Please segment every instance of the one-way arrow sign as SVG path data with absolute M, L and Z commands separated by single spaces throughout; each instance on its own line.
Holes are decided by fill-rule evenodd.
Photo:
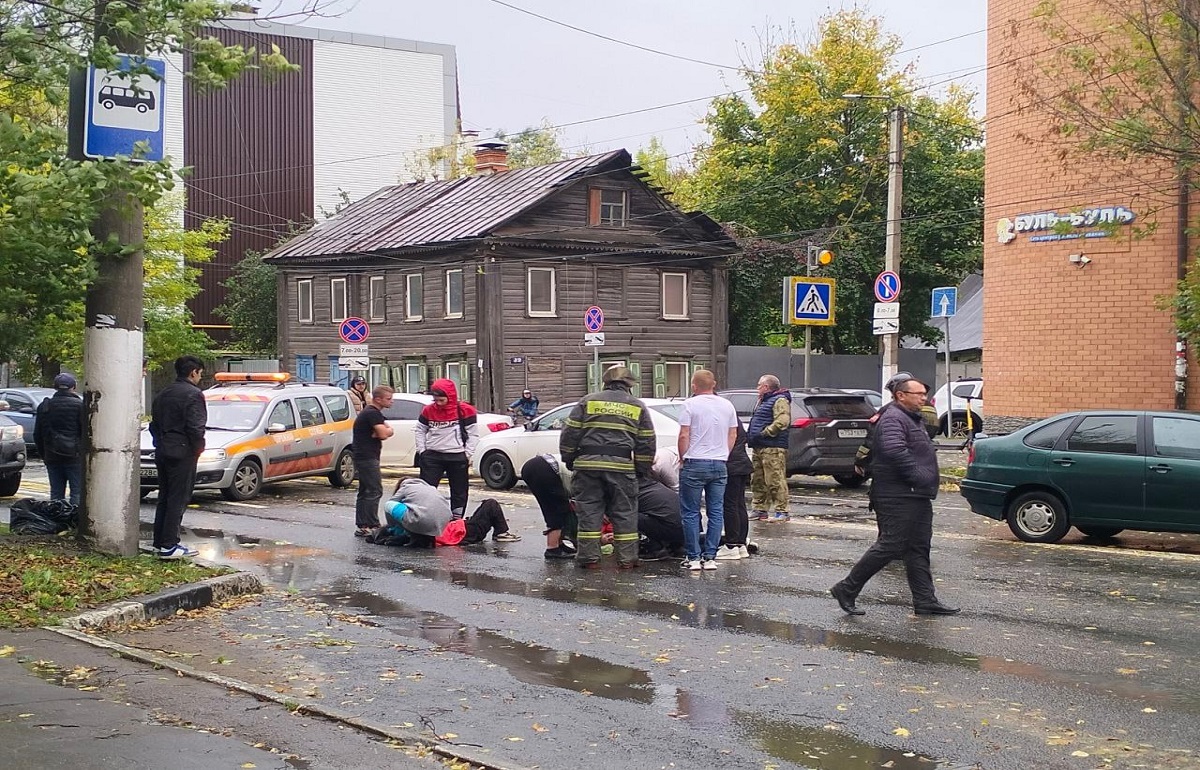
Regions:
M 957 287 L 939 287 L 933 289 L 931 295 L 931 317 L 940 318 L 948 318 L 956 315 L 957 303 Z

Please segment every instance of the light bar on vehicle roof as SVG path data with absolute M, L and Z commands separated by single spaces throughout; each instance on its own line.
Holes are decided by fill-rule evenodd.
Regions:
M 215 381 L 227 383 L 236 382 L 273 382 L 278 383 L 287 382 L 290 378 L 290 374 L 286 372 L 241 373 L 233 372 L 221 372 L 213 374 Z

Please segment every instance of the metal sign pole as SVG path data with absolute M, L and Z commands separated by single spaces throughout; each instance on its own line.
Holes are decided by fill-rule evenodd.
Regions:
M 805 336 L 803 362 L 804 366 L 803 381 L 803 387 L 806 389 L 810 387 L 810 362 L 811 340 L 811 325 L 805 325 Z M 810 277 L 812 269 L 812 255 L 809 253 L 806 263 L 805 273 L 806 277 Z
M 950 330 L 950 317 L 948 314 L 945 318 L 946 327 L 945 336 L 946 345 L 945 356 L 945 364 L 946 368 L 945 375 L 947 404 L 946 421 L 946 435 L 948 439 L 952 437 L 952 426 L 953 417 L 952 413 L 953 397 L 951 390 L 951 353 Z
M 593 346 L 593 363 L 594 379 L 590 392 L 598 392 L 601 388 L 602 377 L 599 367 L 599 347 Z

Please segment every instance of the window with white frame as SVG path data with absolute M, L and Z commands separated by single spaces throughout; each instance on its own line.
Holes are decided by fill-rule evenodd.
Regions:
M 463 281 L 464 273 L 462 269 L 452 269 L 445 272 L 445 318 L 462 318 L 464 313 L 463 306 L 464 301 L 463 292 Z
M 334 278 L 330 280 L 331 301 L 330 306 L 331 322 L 336 323 L 340 323 L 346 319 L 347 315 L 347 303 L 346 278 Z
M 383 276 L 371 276 L 369 282 L 369 316 L 372 321 L 386 321 L 386 316 L 387 295 L 386 292 L 386 278 Z
M 689 306 L 688 299 L 688 275 L 684 272 L 663 272 L 662 277 L 662 315 L 663 319 L 682 320 L 688 319 Z
M 406 393 L 419 393 L 424 389 L 425 385 L 423 372 L 425 367 L 420 363 L 405 363 L 405 375 L 404 388 Z
M 423 275 L 419 273 L 410 273 L 405 276 L 406 287 L 405 306 L 405 321 L 419 321 L 423 319 Z
M 297 282 L 297 292 L 298 322 L 308 324 L 313 323 L 313 304 L 312 279 L 299 279 Z
M 527 270 L 527 312 L 529 316 L 540 317 L 556 317 L 556 268 L 532 267 Z

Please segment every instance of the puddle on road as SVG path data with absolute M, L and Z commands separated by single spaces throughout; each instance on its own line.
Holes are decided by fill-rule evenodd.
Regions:
M 706 606 L 698 601 L 689 605 L 620 593 L 618 588 L 604 588 L 590 582 L 587 586 L 532 584 L 521 580 L 446 568 L 438 559 L 438 551 L 422 553 L 430 559 L 411 559 L 417 552 L 397 551 L 396 555 L 409 560 L 356 557 L 354 563 L 388 572 L 407 569 L 417 576 L 493 594 L 542 598 L 549 601 L 603 607 L 654 616 L 692 627 L 750 633 L 786 642 L 926 664 L 944 665 L 1015 677 L 1044 684 L 1083 689 L 1136 701 L 1143 706 L 1168 707 L 1200 715 L 1200 694 L 1189 690 L 1142 686 L 1135 682 L 1115 680 L 1101 673 L 1049 669 L 1040 665 L 992 656 L 978 656 L 925 644 L 859 633 L 850 633 L 784 621 L 775 621 L 746 612 Z M 244 567 L 254 565 L 273 583 L 282 587 L 304 590 L 316 585 L 316 557 L 328 556 L 328 551 L 269 540 L 225 535 L 219 530 L 190 530 L 198 540 L 190 541 L 206 559 Z M 605 572 L 595 576 L 603 581 Z

